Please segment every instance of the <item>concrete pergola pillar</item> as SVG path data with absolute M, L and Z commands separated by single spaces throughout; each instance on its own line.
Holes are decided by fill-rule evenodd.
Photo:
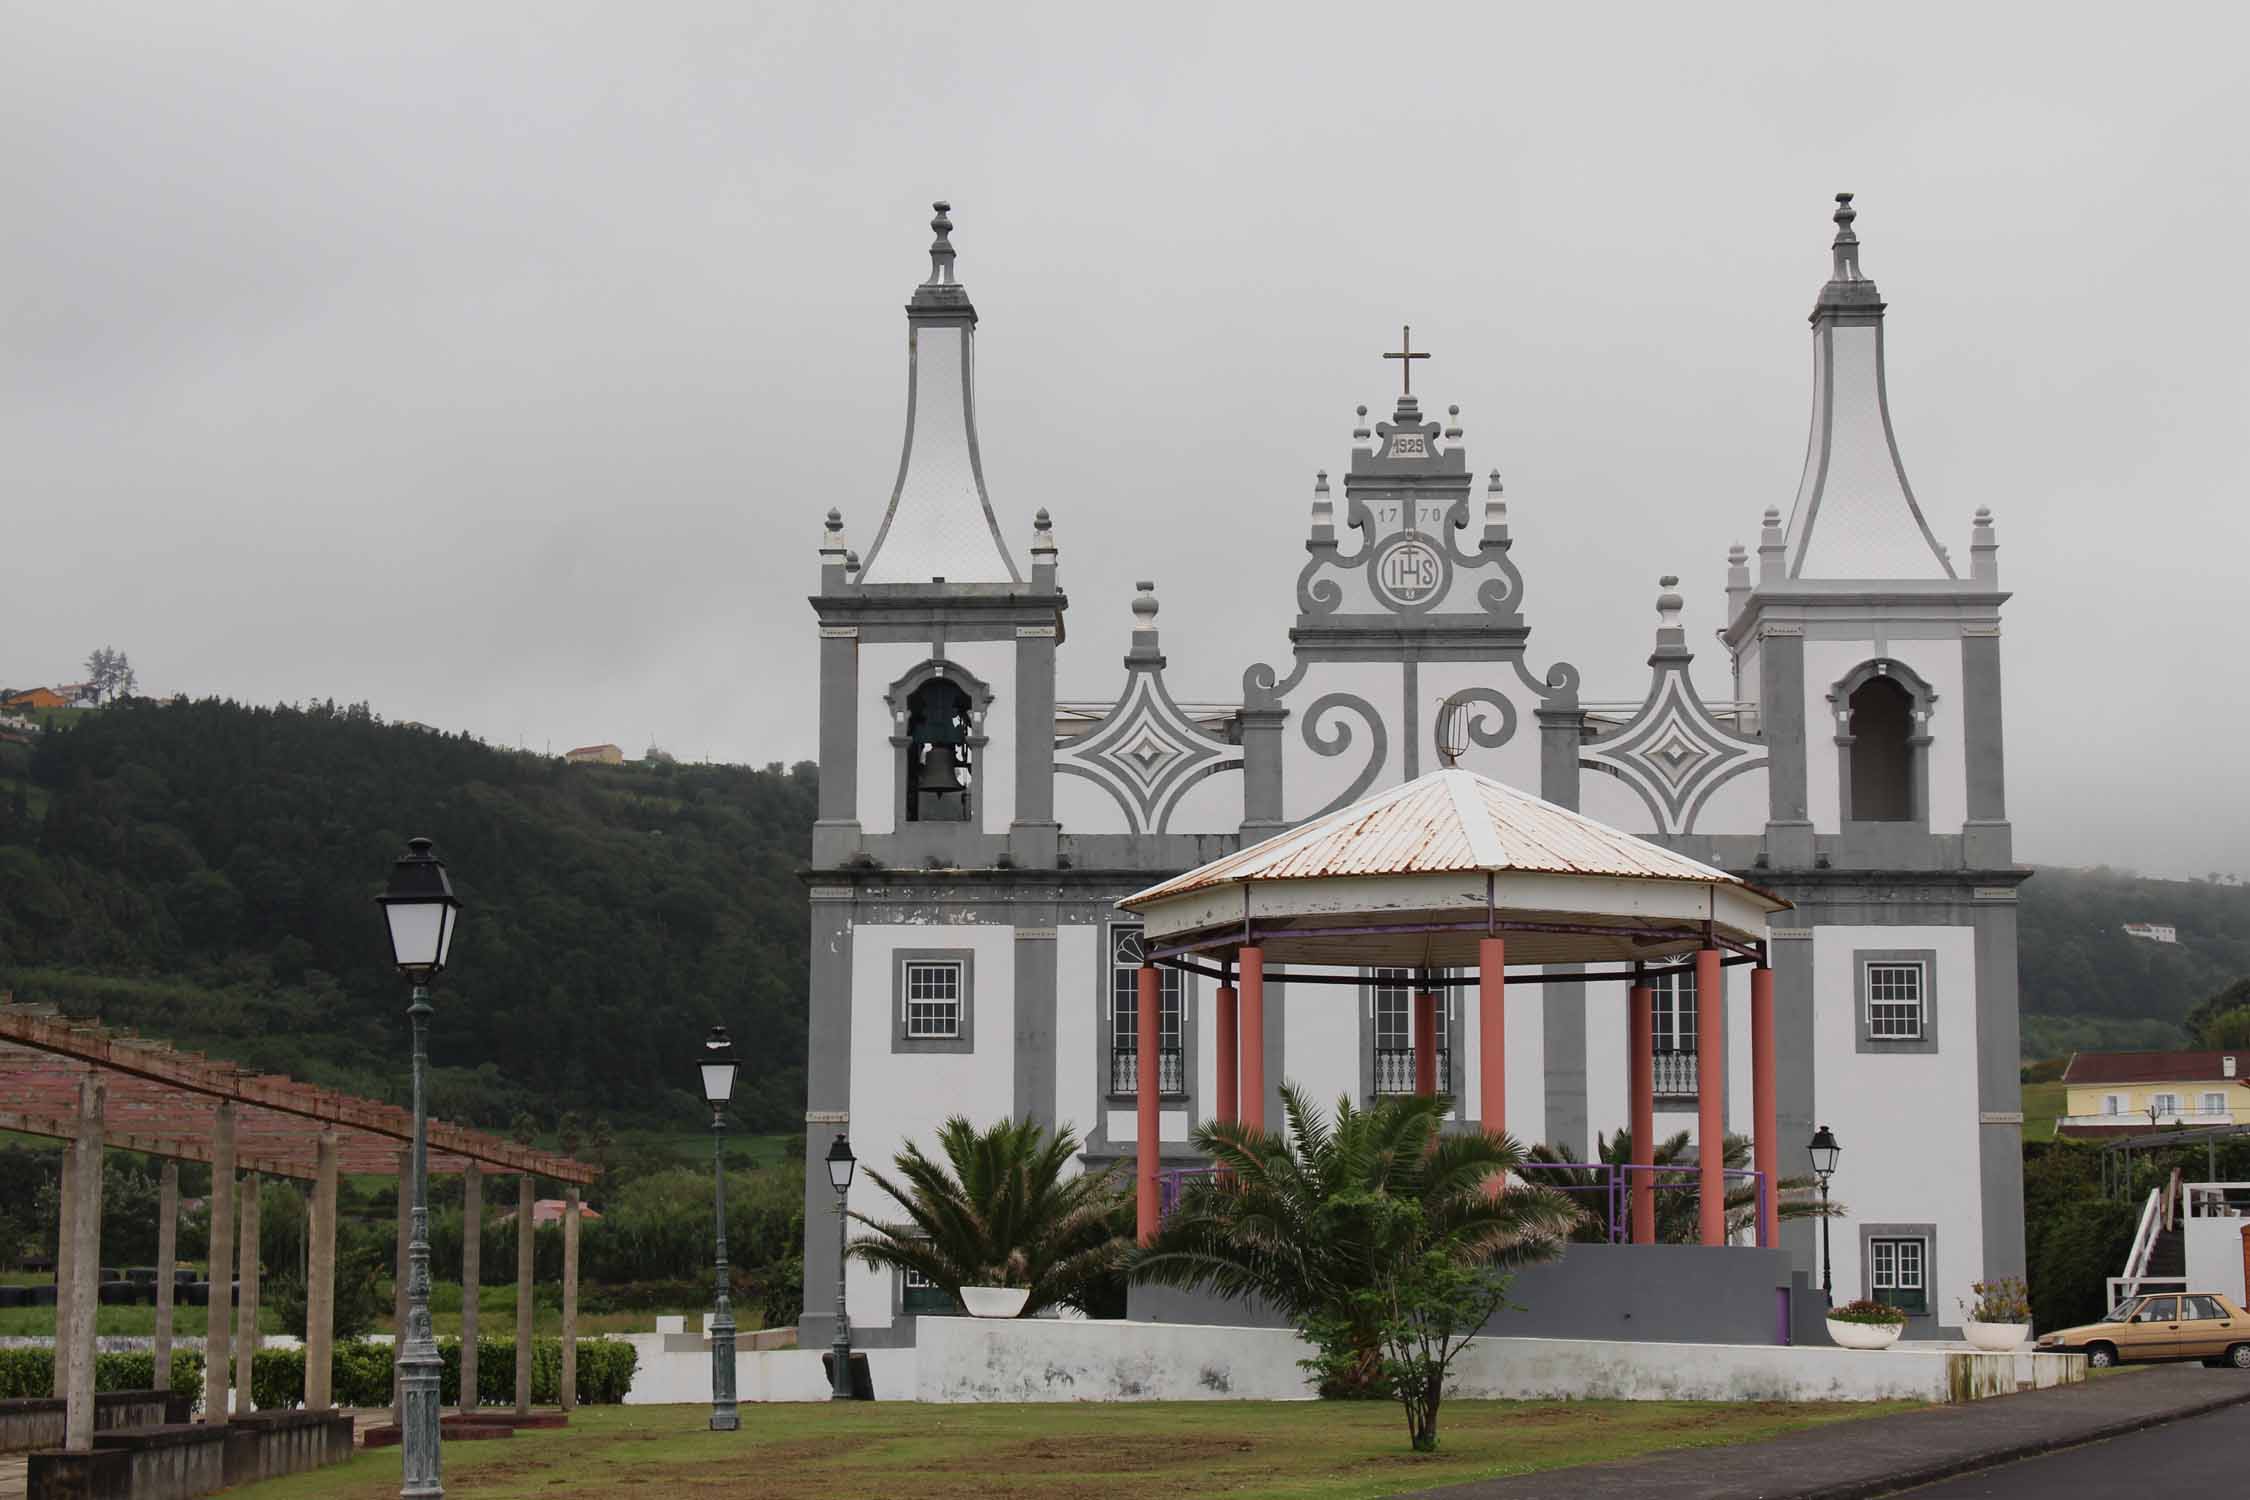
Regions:
M 411 1238 L 411 1147 L 402 1147 L 398 1154 L 396 1230 L 394 1281 L 393 1389 L 392 1408 L 393 1423 L 403 1435 L 404 1422 L 402 1373 L 397 1359 L 404 1347 L 408 1310 L 409 1250 Z
M 1138 1243 L 1148 1245 L 1157 1231 L 1159 1216 L 1158 1169 L 1161 1149 L 1158 1083 L 1158 1056 L 1161 997 L 1161 973 L 1154 965 L 1145 963 L 1137 970 L 1136 1043 L 1136 1220 Z
M 1233 1122 L 1239 1118 L 1239 1029 L 1238 996 L 1230 974 L 1216 988 L 1215 1038 L 1216 1088 L 1216 1119 L 1222 1122 Z
M 228 1396 L 231 1352 L 231 1294 L 236 1207 L 235 1180 L 236 1149 L 234 1105 L 222 1100 L 215 1112 L 212 1164 L 212 1186 L 208 1204 L 209 1239 L 208 1254 L 209 1297 L 206 1309 L 206 1353 L 204 1377 L 204 1419 L 207 1424 L 225 1424 L 229 1418 Z
M 1425 974 L 1413 997 L 1413 1031 L 1414 1091 L 1419 1096 L 1433 1096 L 1439 1092 L 1438 1082 L 1436 1033 L 1437 997 L 1430 987 L 1429 977 Z
M 179 1162 L 166 1158 L 160 1170 L 156 1303 L 152 1357 L 152 1386 L 159 1391 L 170 1391 L 176 1298 L 176 1275 L 179 1186 Z
M 1751 994 L 1753 1165 L 1759 1173 L 1757 1243 L 1764 1249 L 1778 1244 L 1778 1127 L 1774 1020 L 1773 971 L 1761 963 L 1751 973 Z
M 481 1244 L 482 1182 L 480 1166 L 472 1161 L 465 1165 L 463 1176 L 462 1304 L 459 1367 L 459 1407 L 465 1412 L 473 1410 L 480 1402 L 478 1379 L 478 1317 L 481 1286 Z
M 255 1356 L 260 1342 L 257 1327 L 261 1261 L 262 1177 L 256 1170 L 244 1174 L 240 1207 L 240 1233 L 238 1247 L 240 1296 L 236 1313 L 235 1362 L 236 1409 L 239 1414 L 256 1410 L 253 1379 Z
M 1245 946 L 1237 952 L 1240 978 L 1239 1023 L 1240 1118 L 1244 1124 L 1261 1130 L 1265 1123 L 1265 1029 L 1264 950 L 1258 946 Z
M 518 1175 L 516 1326 L 515 1367 L 515 1409 L 518 1415 L 529 1415 L 531 1408 L 532 1378 L 534 1247 L 534 1178 L 529 1172 Z
M 55 1345 L 51 1364 L 50 1397 L 65 1397 L 68 1365 L 63 1352 L 72 1320 L 76 1283 L 74 1268 L 76 1205 L 76 1149 L 74 1140 L 65 1143 L 60 1156 L 57 1209 L 58 1215 L 55 1267 Z
M 305 1403 L 306 1410 L 325 1410 L 333 1407 L 333 1346 L 339 1139 L 333 1130 L 323 1130 L 318 1137 L 315 1181 L 308 1226 L 308 1260 L 306 1290 Z
M 1724 1155 L 1725 1149 L 1724 1114 L 1726 1068 L 1725 992 L 1720 950 L 1707 946 L 1696 953 L 1698 1130 L 1697 1134 L 1700 1242 L 1708 1247 L 1726 1244 Z
M 1653 1174 L 1654 1134 L 1653 990 L 1646 982 L 1637 982 L 1629 990 L 1629 1121 L 1631 1140 L 1629 1187 L 1631 1241 L 1635 1244 L 1655 1244 L 1655 1186 Z
M 577 1338 L 577 1309 L 579 1278 L 580 1208 L 580 1188 L 574 1184 L 566 1188 L 563 1238 L 564 1242 L 559 1396 L 561 1408 L 567 1412 L 576 1406 Z
M 95 1423 L 95 1341 L 100 1271 L 105 1091 L 97 1079 L 88 1076 L 80 1082 L 78 1133 L 72 1147 L 74 1196 L 71 1316 L 67 1331 L 58 1323 L 57 1364 L 68 1364 L 65 1386 L 65 1448 L 78 1451 L 91 1450 Z

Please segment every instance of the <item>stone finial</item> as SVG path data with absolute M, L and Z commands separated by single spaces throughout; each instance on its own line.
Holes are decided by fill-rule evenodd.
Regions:
M 1363 403 L 1355 408 L 1357 422 L 1351 434 L 1356 441 L 1371 438 L 1372 432 L 1366 421 L 1368 409 Z
M 1497 542 L 1506 541 L 1508 533 L 1508 509 L 1499 469 L 1493 468 L 1490 473 L 1484 504 L 1484 530 L 1486 539 Z
M 954 267 L 956 254 L 949 237 L 953 224 L 949 217 L 950 204 L 942 199 L 932 203 L 934 214 L 931 224 L 935 237 L 930 248 L 932 265 L 929 284 L 947 284 L 955 281 Z
M 825 558 L 833 556 L 839 562 L 846 548 L 843 520 L 840 509 L 830 508 L 826 515 L 819 552 Z
M 1727 617 L 1730 624 L 1739 616 L 1752 590 L 1746 546 L 1738 542 L 1730 547 L 1728 554 L 1728 568 L 1726 577 Z M 1719 634 L 1726 634 L 1723 628 Z
M 1459 405 L 1450 405 L 1447 410 L 1447 422 L 1442 435 L 1447 441 L 1459 441 L 1463 435 L 1459 422 L 1460 409 Z
M 1125 664 L 1130 669 L 1154 667 L 1160 669 L 1165 664 L 1159 648 L 1159 633 L 1155 622 L 1159 608 L 1153 581 L 1144 580 L 1136 582 L 1137 594 L 1131 604 L 1134 622 Z
M 1032 551 L 1036 554 L 1042 553 L 1053 554 L 1058 550 L 1054 537 L 1050 513 L 1043 506 L 1035 513 Z
M 1140 591 L 1132 602 L 1131 609 L 1136 618 L 1135 628 L 1139 630 L 1152 628 L 1160 607 L 1154 593 L 1155 585 L 1153 581 L 1137 581 L 1136 588 Z
M 860 556 L 855 550 L 848 550 L 845 555 L 845 560 L 844 564 L 847 574 L 857 574 L 862 568 Z
M 1760 540 L 1757 548 L 1759 563 L 1758 581 L 1761 586 L 1777 584 L 1785 579 L 1785 536 L 1778 507 L 1767 507 L 1762 518 Z
M 1839 192 L 1834 196 L 1838 206 L 1832 216 L 1838 231 L 1832 245 L 1832 277 L 1840 281 L 1854 281 L 1862 279 L 1858 262 L 1858 240 L 1852 226 L 1858 215 L 1851 205 L 1855 195 L 1850 192 Z
M 1679 629 L 1681 612 L 1684 606 L 1684 599 L 1676 590 L 1679 583 L 1678 575 L 1663 575 L 1659 580 L 1662 591 L 1655 602 L 1660 618 L 1660 629 Z
M 1997 534 L 1989 507 L 1979 507 L 1973 517 L 1971 545 L 1971 576 L 1974 581 L 1995 587 L 1998 583 Z
M 1312 540 L 1333 542 L 1334 538 L 1334 509 L 1327 471 L 1323 470 L 1317 472 L 1311 507 Z

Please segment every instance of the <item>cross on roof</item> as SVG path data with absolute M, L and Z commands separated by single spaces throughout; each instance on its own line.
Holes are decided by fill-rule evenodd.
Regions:
M 1411 395 L 1411 365 L 1414 360 L 1428 359 L 1432 356 L 1427 352 L 1411 351 L 1411 325 L 1402 325 L 1402 350 L 1395 352 L 1384 352 L 1382 358 L 1402 360 L 1402 394 Z

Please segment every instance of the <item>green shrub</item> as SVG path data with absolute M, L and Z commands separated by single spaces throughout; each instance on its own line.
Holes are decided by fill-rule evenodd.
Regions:
M 332 1397 L 339 1407 L 384 1408 L 392 1401 L 392 1346 L 353 1340 L 336 1344 L 332 1360 Z M 581 1405 L 622 1403 L 637 1367 L 637 1351 L 625 1340 L 583 1339 L 578 1344 L 578 1400 Z M 275 1349 L 259 1351 L 253 1369 L 252 1397 L 261 1409 L 296 1407 L 304 1401 L 304 1358 L 301 1350 Z M 478 1393 L 482 1404 L 507 1405 L 514 1401 L 514 1343 L 512 1339 L 479 1339 Z M 532 1401 L 553 1406 L 560 1399 L 561 1341 L 549 1338 L 534 1341 L 532 1356 Z M 455 1338 L 440 1341 L 440 1404 L 449 1407 L 459 1405 L 460 1343 Z
M 53 1354 L 51 1348 L 0 1348 L 0 1399 L 49 1397 L 53 1391 Z M 95 1366 L 96 1391 L 145 1390 L 153 1385 L 153 1355 L 150 1351 L 98 1353 Z M 201 1352 L 175 1350 L 172 1357 L 172 1390 L 197 1391 L 202 1385 L 204 1360 Z

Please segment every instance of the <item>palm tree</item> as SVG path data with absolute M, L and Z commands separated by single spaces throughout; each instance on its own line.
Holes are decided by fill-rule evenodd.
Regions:
M 1189 1183 L 1153 1241 L 1127 1262 L 1133 1281 L 1260 1299 L 1321 1345 L 1322 1394 L 1395 1395 L 1407 1404 L 1410 1430 L 1418 1447 L 1433 1444 L 1446 1364 L 1499 1303 L 1500 1273 L 1557 1255 L 1580 1212 L 1558 1193 L 1518 1184 L 1494 1190 L 1523 1159 L 1518 1145 L 1501 1134 L 1442 1131 L 1449 1101 L 1441 1096 L 1390 1096 L 1364 1111 L 1339 1098 L 1332 1123 L 1323 1119 L 1294 1084 L 1281 1089 L 1288 1130 L 1275 1134 L 1234 1121 L 1199 1124 L 1194 1141 L 1219 1170 Z M 1452 1300 L 1436 1314 L 1414 1314 L 1426 1358 L 1402 1356 L 1395 1307 L 1369 1292 L 1425 1275 L 1431 1263 L 1473 1272 L 1490 1297 Z
M 1689 1133 L 1683 1130 L 1655 1144 L 1652 1166 L 1684 1169 L 1656 1176 L 1656 1243 L 1694 1244 L 1700 1241 L 1700 1189 L 1688 1155 Z M 1608 1190 L 1608 1174 L 1596 1169 L 1568 1167 L 1575 1154 L 1554 1144 L 1538 1144 L 1527 1153 L 1527 1163 L 1541 1168 L 1528 1178 L 1587 1204 Z M 1776 1181 L 1776 1218 L 1781 1221 L 1843 1215 L 1848 1210 L 1839 1202 L 1824 1207 L 1814 1194 L 1815 1178 L 1805 1174 Z M 1724 1196 L 1727 1236 L 1756 1232 L 1757 1209 L 1755 1185 L 1749 1181 L 1731 1180 Z M 1607 1137 L 1596 1135 L 1597 1159 L 1611 1168 L 1632 1163 L 1632 1136 L 1628 1126 Z M 1723 1167 L 1740 1170 L 1751 1165 L 1751 1143 L 1748 1137 L 1729 1134 L 1725 1139 Z M 1605 1218 L 1597 1213 L 1582 1221 L 1571 1236 L 1576 1243 L 1605 1243 L 1611 1237 Z
M 1098 1295 L 1101 1282 L 1119 1263 L 1130 1243 L 1120 1232 L 1130 1194 L 1110 1170 L 1070 1173 L 1080 1142 L 1068 1125 L 1050 1134 L 1033 1119 L 1003 1120 L 980 1132 L 964 1116 L 949 1116 L 937 1132 L 944 1165 L 910 1142 L 893 1157 L 899 1183 L 870 1167 L 867 1175 L 905 1210 L 906 1219 L 887 1223 L 854 1211 L 850 1217 L 874 1232 L 852 1243 L 851 1255 L 870 1267 L 917 1273 L 956 1298 L 962 1286 L 1000 1286 L 1028 1289 L 1021 1316 L 1029 1317 L 1059 1303 L 1080 1307 Z

